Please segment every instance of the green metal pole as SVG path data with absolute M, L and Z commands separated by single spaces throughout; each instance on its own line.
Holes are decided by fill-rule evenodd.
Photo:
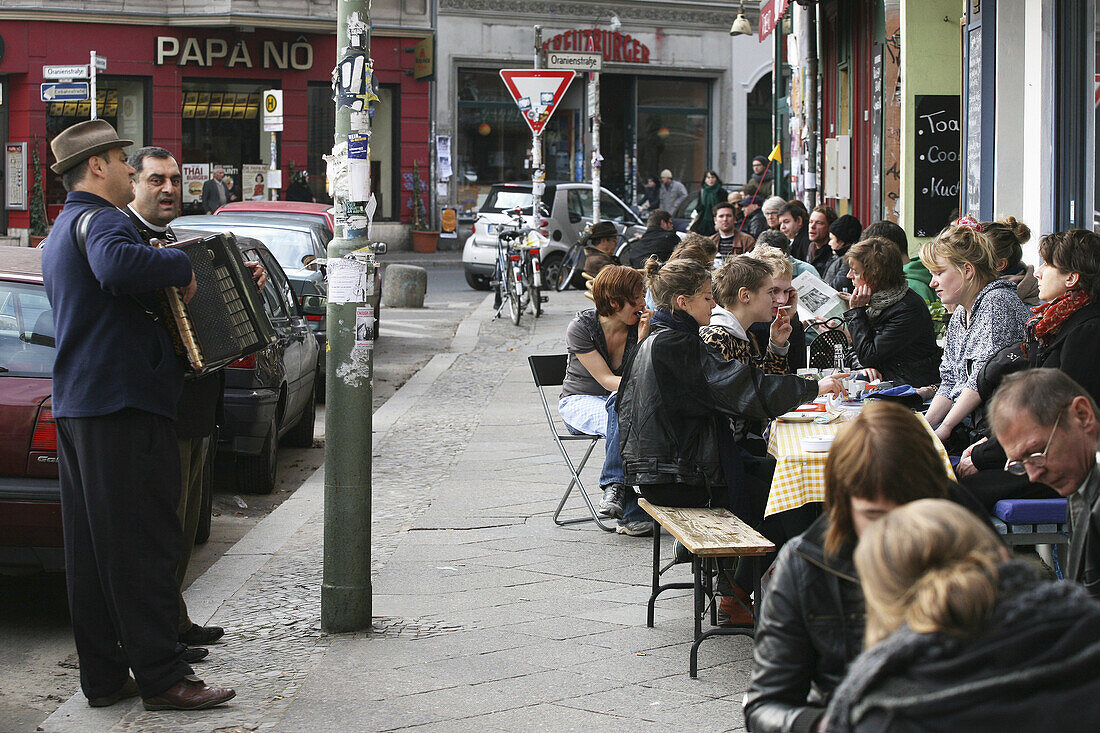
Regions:
M 369 20 L 370 0 L 337 0 L 337 85 L 349 81 L 354 87 L 342 91 L 363 94 L 362 110 L 347 102 L 347 95 L 338 95 L 333 153 L 330 167 L 338 234 L 329 245 L 329 301 L 327 307 L 325 507 L 323 574 L 321 597 L 321 629 L 331 633 L 370 629 L 372 618 L 371 556 L 371 486 L 373 349 L 356 343 L 356 316 L 372 299 L 375 266 L 372 255 L 364 255 L 361 269 L 369 272 L 367 298 L 361 292 L 344 303 L 334 303 L 336 271 L 332 263 L 357 250 L 368 253 L 370 244 L 362 219 L 365 198 L 361 177 L 357 186 L 350 170 L 353 164 L 369 166 L 369 157 L 363 152 L 362 133 L 370 134 L 366 102 L 371 80 L 361 61 L 370 57 Z M 352 144 L 349 157 L 349 137 L 354 133 L 359 141 L 359 154 Z M 358 65 L 348 60 L 362 55 Z

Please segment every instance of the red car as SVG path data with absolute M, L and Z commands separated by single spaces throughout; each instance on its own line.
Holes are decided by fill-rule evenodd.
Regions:
M 0 246 L 0 567 L 33 567 L 51 570 L 64 570 L 64 561 L 57 459 L 57 434 L 50 407 L 52 369 L 54 358 L 54 332 L 51 308 L 42 282 L 40 249 Z
M 247 213 L 251 215 L 276 215 L 283 216 L 290 215 L 294 218 L 299 218 L 315 221 L 323 221 L 329 232 L 331 237 L 335 227 L 334 213 L 331 205 L 318 203 L 287 201 L 241 201 L 226 204 L 216 211 L 215 215 L 225 212 Z

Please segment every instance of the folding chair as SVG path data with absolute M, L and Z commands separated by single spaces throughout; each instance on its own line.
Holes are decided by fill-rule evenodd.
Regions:
M 561 499 L 553 516 L 553 520 L 558 527 L 592 520 L 602 529 L 609 532 L 615 531 L 615 525 L 604 522 L 584 487 L 580 475 L 595 447 L 601 441 L 601 436 L 585 434 L 575 435 L 571 433 L 555 419 L 556 410 L 552 408 L 546 397 L 545 388 L 561 386 L 565 377 L 568 359 L 568 354 L 532 355 L 528 358 L 534 382 L 542 403 L 551 434 L 563 457 L 572 477 Z M 561 513 L 574 487 L 577 487 L 590 515 L 567 519 L 560 519 Z M 565 445 L 566 441 L 587 441 L 586 449 L 579 463 L 575 463 Z

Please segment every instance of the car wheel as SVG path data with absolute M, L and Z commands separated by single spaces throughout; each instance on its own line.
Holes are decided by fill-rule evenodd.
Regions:
M 465 279 L 469 286 L 475 290 L 486 291 L 490 289 L 489 280 L 483 276 L 477 275 L 468 271 L 465 271 Z
M 276 482 L 277 460 L 277 422 L 273 419 L 261 450 L 259 454 L 254 456 L 238 456 L 237 462 L 238 484 L 244 493 L 269 494 L 274 490 Z
M 216 436 L 210 436 L 211 444 L 207 451 L 202 484 L 202 495 L 199 518 L 194 543 L 197 545 L 206 543 L 209 539 L 211 527 L 212 501 L 216 444 Z
M 316 392 L 311 390 L 308 402 L 304 408 L 297 424 L 284 436 L 284 440 L 287 445 L 292 447 L 309 448 L 313 446 L 314 430 L 316 411 Z
M 559 252 L 554 252 L 545 256 L 541 262 L 541 270 L 543 287 L 548 290 L 560 290 L 559 286 L 561 275 L 562 263 L 564 255 Z

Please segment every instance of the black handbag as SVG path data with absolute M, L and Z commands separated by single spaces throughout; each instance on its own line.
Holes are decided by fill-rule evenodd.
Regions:
M 1039 345 L 1034 341 L 1028 342 L 1028 352 L 1024 351 L 1024 342 L 1022 342 L 1004 347 L 988 360 L 979 373 L 977 379 L 977 390 L 984 404 L 990 399 L 1005 377 L 1011 374 L 1029 368 L 1029 353 L 1034 353 Z

